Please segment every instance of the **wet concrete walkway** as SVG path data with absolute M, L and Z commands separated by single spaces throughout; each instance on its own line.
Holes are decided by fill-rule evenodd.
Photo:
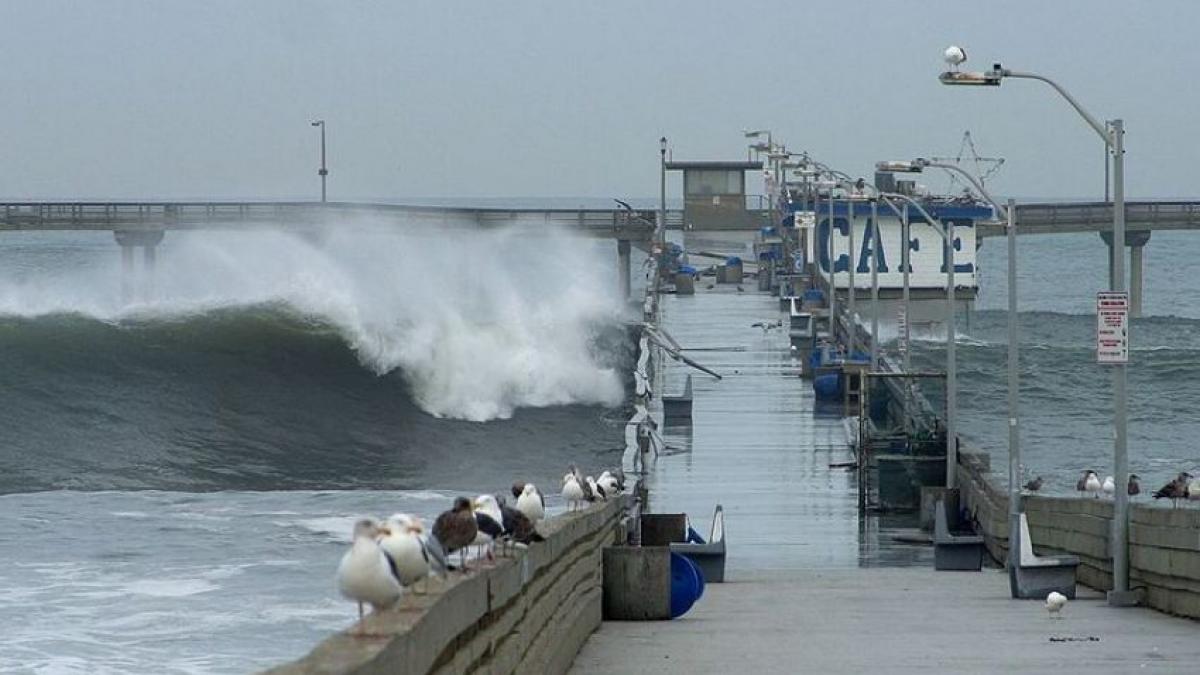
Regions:
M 754 279 L 747 279 L 742 290 L 704 278 L 693 297 L 663 296 L 661 324 L 694 359 L 726 376 L 718 381 L 667 359 L 656 379 L 661 393 L 679 394 L 688 371 L 693 373 L 694 403 L 692 424 L 663 426 L 666 451 L 646 466 L 651 512 L 687 512 L 697 530 L 706 535 L 714 504 L 724 505 L 728 546 L 727 584 L 709 584 L 704 597 L 684 618 L 665 622 L 607 622 L 589 639 L 575 663 L 572 673 L 845 672 L 1133 672 L 1148 669 L 1177 673 L 1185 663 L 1200 664 L 1200 624 L 1142 609 L 1114 610 L 1083 590 L 1061 621 L 1049 620 L 1040 602 L 1010 600 L 1005 575 L 994 569 L 978 573 L 933 573 L 931 548 L 896 542 L 897 531 L 877 518 L 858 518 L 855 473 L 832 465 L 851 459 L 841 418 L 817 410 L 809 381 L 799 380 L 799 365 L 789 355 L 786 320 L 777 298 L 754 290 Z M 688 250 L 739 251 L 732 242 L 688 242 Z M 764 332 L 750 324 L 783 318 L 784 327 Z
M 1007 577 L 999 570 L 954 573 L 933 571 L 930 567 L 816 570 L 797 573 L 787 579 L 709 584 L 702 599 L 684 618 L 659 622 L 605 622 L 583 647 L 571 672 L 580 675 L 616 673 L 680 674 L 717 673 L 1086 673 L 1090 675 L 1144 673 L 1193 673 L 1200 662 L 1200 624 L 1140 608 L 1118 609 L 1107 607 L 1100 594 L 1081 589 L 1078 600 L 1068 603 L 1060 620 L 1051 620 L 1040 602 L 1009 599 Z

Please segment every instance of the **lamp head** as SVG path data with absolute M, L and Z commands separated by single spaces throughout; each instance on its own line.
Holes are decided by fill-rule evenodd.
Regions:
M 921 173 L 927 164 L 928 161 L 921 159 L 910 161 L 881 161 L 876 163 L 876 170 L 880 172 L 889 173 Z

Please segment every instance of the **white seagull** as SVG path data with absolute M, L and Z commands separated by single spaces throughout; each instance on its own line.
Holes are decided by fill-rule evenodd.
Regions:
M 956 45 L 952 45 L 945 49 L 943 56 L 944 60 L 956 71 L 957 67 L 966 60 L 967 56 L 965 50 L 961 47 Z
M 566 501 L 569 511 L 575 510 L 577 505 L 584 500 L 585 493 L 579 479 L 572 473 L 568 473 L 563 479 L 561 494 L 562 498 Z
M 535 523 L 541 520 L 545 517 L 545 513 L 544 498 L 533 483 L 526 483 L 520 495 L 516 499 L 515 505 L 517 509 L 526 515 L 529 519 Z
M 339 591 L 344 597 L 357 602 L 360 623 L 363 617 L 363 603 L 369 603 L 376 610 L 392 606 L 401 596 L 402 586 L 394 574 L 391 562 L 376 540 L 383 532 L 374 520 L 364 519 L 355 523 L 352 548 L 341 558 L 336 577 Z
M 1115 482 L 1113 476 L 1106 476 L 1102 484 L 1102 491 L 1107 496 L 1113 496 L 1115 493 Z
M 1046 598 L 1045 606 L 1051 618 L 1061 618 L 1061 611 L 1067 602 L 1066 596 L 1053 590 Z
M 380 546 L 394 563 L 396 575 L 403 586 L 411 586 L 415 592 L 417 582 L 428 578 L 431 566 L 428 552 L 422 536 L 424 528 L 419 518 L 408 514 L 395 514 L 386 520 L 387 532 L 379 541 Z
M 1085 491 L 1092 494 L 1093 498 L 1098 498 L 1102 488 L 1102 484 L 1097 474 L 1093 471 L 1089 471 L 1086 477 L 1085 484 Z
M 621 491 L 618 479 L 607 470 L 604 470 L 596 481 L 599 488 L 601 488 L 606 496 L 612 496 L 620 493 Z
M 472 504 L 477 526 L 477 534 L 473 543 L 486 548 L 486 554 L 489 560 L 494 558 L 494 543 L 503 533 L 502 523 L 503 519 L 499 504 L 494 495 L 485 494 L 477 496 Z

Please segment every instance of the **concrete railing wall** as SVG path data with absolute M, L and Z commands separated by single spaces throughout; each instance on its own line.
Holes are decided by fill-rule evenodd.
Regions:
M 362 624 L 367 634 L 359 637 L 346 630 L 327 639 L 302 659 L 267 671 L 274 674 L 473 673 L 565 673 L 585 640 L 602 622 L 602 550 L 625 539 L 622 519 L 628 498 L 599 503 L 583 511 L 544 520 L 538 528 L 547 540 L 470 574 L 451 573 L 444 588 L 433 579 L 429 595 L 407 593 L 395 608 L 370 614 Z
M 1130 587 L 1144 589 L 1144 601 L 1148 606 L 1174 614 L 1200 619 L 1200 510 L 1193 508 L 1172 509 L 1154 505 L 1133 503 L 1130 517 Z M 1023 499 L 1035 552 L 1067 552 L 1081 558 L 1077 576 L 1079 582 L 1096 589 L 1107 590 L 1113 588 L 1109 545 L 1114 506 L 1110 500 L 1081 497 L 1053 497 L 1025 495 Z M 958 476 L 961 503 L 974 518 L 992 556 L 998 561 L 1006 561 L 1009 535 L 1007 491 L 989 480 L 986 455 L 964 451 L 960 453 Z

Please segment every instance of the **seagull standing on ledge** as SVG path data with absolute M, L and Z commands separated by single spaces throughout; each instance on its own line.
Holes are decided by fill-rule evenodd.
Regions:
M 535 523 L 541 520 L 545 517 L 545 504 L 543 496 L 532 483 L 526 483 L 523 487 L 519 495 L 517 495 L 515 504 L 517 509 L 523 513 L 533 522 Z
M 1037 476 L 1036 478 L 1027 482 L 1023 486 L 1025 490 L 1032 492 L 1036 492 L 1040 490 L 1043 485 L 1043 480 L 1041 476 Z
M 384 531 L 371 518 L 357 521 L 353 531 L 354 540 L 350 550 L 343 555 L 336 574 L 339 592 L 345 597 L 358 603 L 359 622 L 363 620 L 363 603 L 371 604 L 374 609 L 388 608 L 400 598 L 402 591 L 400 582 L 393 573 L 393 565 L 376 540 Z
M 1098 497 L 1098 494 L 1103 487 L 1095 471 L 1091 470 L 1087 470 L 1082 476 L 1077 483 L 1077 490 L 1081 493 L 1091 493 L 1094 497 Z
M 411 587 L 415 591 L 417 582 L 428 578 L 430 570 L 430 558 L 421 536 L 424 531 L 423 525 L 417 517 L 406 514 L 396 514 L 386 520 L 388 533 L 379 540 L 380 546 L 393 562 L 395 573 L 402 585 Z
M 1137 474 L 1130 474 L 1129 477 L 1127 487 L 1127 493 L 1130 497 L 1134 497 L 1141 493 L 1139 482 L 1140 478 Z
M 1113 476 L 1106 476 L 1102 484 L 1102 491 L 1107 496 L 1113 496 L 1115 493 L 1115 482 Z

